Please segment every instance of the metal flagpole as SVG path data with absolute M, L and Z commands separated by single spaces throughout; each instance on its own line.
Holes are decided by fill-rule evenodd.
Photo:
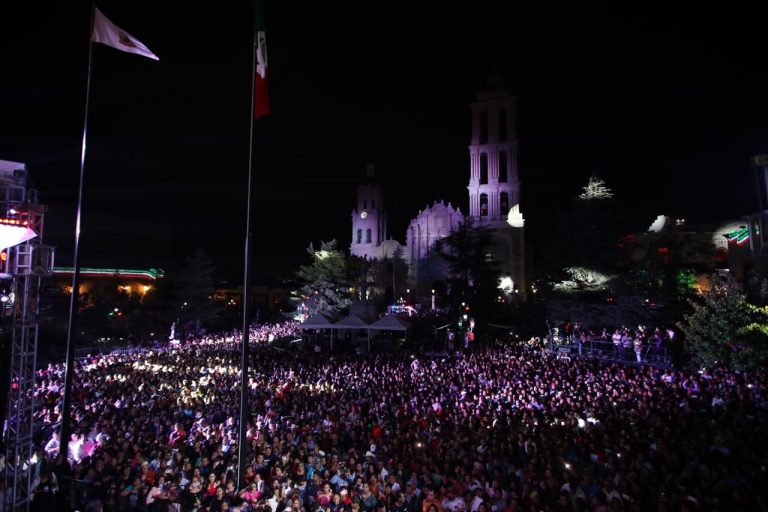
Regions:
M 243 312 L 242 346 L 241 361 L 241 384 L 238 450 L 238 489 L 243 489 L 245 485 L 245 469 L 248 451 L 247 440 L 247 432 L 249 413 L 248 371 L 249 367 L 249 334 L 251 310 L 249 301 L 250 273 L 251 225 L 251 209 L 253 154 L 253 143 L 255 100 L 255 79 L 257 60 L 257 29 L 254 25 L 252 68 L 251 78 L 252 82 L 251 97 L 250 120 L 248 171 L 246 225 L 246 229 L 244 259 Z M 255 9 L 260 8 L 257 3 Z
M 66 364 L 64 384 L 64 395 L 61 416 L 61 422 L 59 452 L 68 457 L 68 446 L 71 433 L 70 419 L 72 400 L 72 384 L 74 368 L 74 351 L 76 343 L 76 330 L 77 308 L 79 296 L 80 267 L 79 262 L 79 244 L 81 229 L 83 188 L 89 106 L 92 71 L 93 49 L 92 35 L 95 5 L 91 4 L 91 19 L 89 35 L 89 45 L 85 108 L 81 150 L 80 170 L 78 192 L 73 257 L 73 263 L 74 271 L 72 279 L 72 286 L 68 322 L 66 354 Z

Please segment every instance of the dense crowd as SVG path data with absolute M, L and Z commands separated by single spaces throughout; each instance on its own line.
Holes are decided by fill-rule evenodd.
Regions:
M 270 343 L 277 340 L 298 337 L 302 334 L 299 328 L 299 322 L 293 321 L 287 321 L 278 323 L 269 323 L 257 326 L 254 326 L 249 329 L 249 342 L 259 344 Z M 241 331 L 235 330 L 231 332 L 218 334 L 207 334 L 197 338 L 191 339 L 186 343 L 194 345 L 205 344 L 229 344 L 241 342 L 242 338 Z
M 140 355 L 100 356 L 80 361 L 76 370 L 73 415 L 78 426 L 69 445 L 72 467 L 61 458 L 55 428 L 61 403 L 63 367 L 50 365 L 41 375 L 37 397 L 39 419 L 47 423 L 52 432 L 35 470 L 35 508 L 52 510 L 53 501 L 66 502 L 71 495 L 51 490 L 71 484 L 73 502 L 80 508 L 98 498 L 108 511 L 189 511 L 258 510 L 277 512 L 462 512 L 670 510 L 768 510 L 766 468 L 766 373 L 741 374 L 719 369 L 697 373 L 603 364 L 579 359 L 564 361 L 542 350 L 476 348 L 451 358 L 425 359 L 405 355 L 329 356 L 271 350 L 263 344 L 253 349 L 249 382 L 251 417 L 248 427 L 249 450 L 244 488 L 237 489 L 239 354 L 235 341 L 222 337 Z

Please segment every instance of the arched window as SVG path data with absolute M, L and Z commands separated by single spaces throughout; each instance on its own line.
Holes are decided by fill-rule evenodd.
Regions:
M 481 153 L 480 158 L 480 184 L 488 184 L 488 157 L 486 153 Z
M 488 215 L 488 195 L 484 193 L 480 195 L 480 216 L 483 217 L 487 217 Z
M 500 212 L 502 216 L 504 216 L 508 214 L 509 210 L 509 196 L 507 192 L 501 192 L 500 195 Z
M 499 154 L 499 176 L 498 181 L 501 183 L 506 183 L 508 180 L 508 173 L 507 152 L 502 150 Z
M 358 229 L 357 232 L 356 243 L 358 244 L 362 243 L 362 229 Z
M 481 112 L 480 117 L 480 129 L 479 144 L 483 144 L 488 142 L 488 114 L 485 112 Z
M 366 230 L 366 243 L 371 243 L 372 239 L 371 237 L 372 235 L 372 231 L 370 228 Z
M 505 109 L 501 109 L 499 112 L 499 122 L 498 137 L 498 141 L 507 141 L 507 113 Z

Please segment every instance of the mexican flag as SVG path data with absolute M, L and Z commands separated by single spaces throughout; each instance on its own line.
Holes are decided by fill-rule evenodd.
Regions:
M 137 39 L 115 25 L 96 8 L 94 8 L 93 19 L 93 27 L 91 37 L 92 42 L 98 42 L 122 51 L 139 55 L 155 60 L 159 60 L 157 56 L 153 53 L 142 43 Z
M 256 67 L 254 79 L 254 116 L 257 118 L 270 114 L 270 106 L 268 88 L 268 70 L 267 51 L 265 29 L 263 18 L 263 11 L 261 1 L 257 0 L 255 7 L 255 35 Z

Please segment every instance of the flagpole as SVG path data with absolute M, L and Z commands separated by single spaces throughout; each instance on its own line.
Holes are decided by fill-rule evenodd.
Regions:
M 238 452 L 238 489 L 245 489 L 245 469 L 248 455 L 247 432 L 249 413 L 248 371 L 249 367 L 249 334 L 251 310 L 249 298 L 250 278 L 251 230 L 252 175 L 253 169 L 253 142 L 254 124 L 257 53 L 257 30 L 254 25 L 252 67 L 251 77 L 252 83 L 251 98 L 249 144 L 247 197 L 245 245 L 244 256 L 244 279 L 242 300 L 243 304 L 243 316 L 241 366 L 240 412 L 239 427 Z M 256 4 L 255 9 L 261 7 Z
M 77 308 L 79 296 L 80 267 L 79 260 L 79 243 L 81 228 L 83 187 L 86 150 L 87 131 L 89 112 L 93 54 L 93 45 L 92 38 L 95 5 L 91 3 L 91 19 L 89 35 L 89 45 L 84 118 L 82 136 L 79 183 L 78 190 L 73 257 L 73 272 L 68 321 L 63 404 L 61 414 L 61 423 L 59 447 L 59 453 L 68 458 L 68 446 L 71 433 L 70 419 L 72 400 L 72 385 L 74 369 L 74 351 L 76 343 L 76 330 Z

